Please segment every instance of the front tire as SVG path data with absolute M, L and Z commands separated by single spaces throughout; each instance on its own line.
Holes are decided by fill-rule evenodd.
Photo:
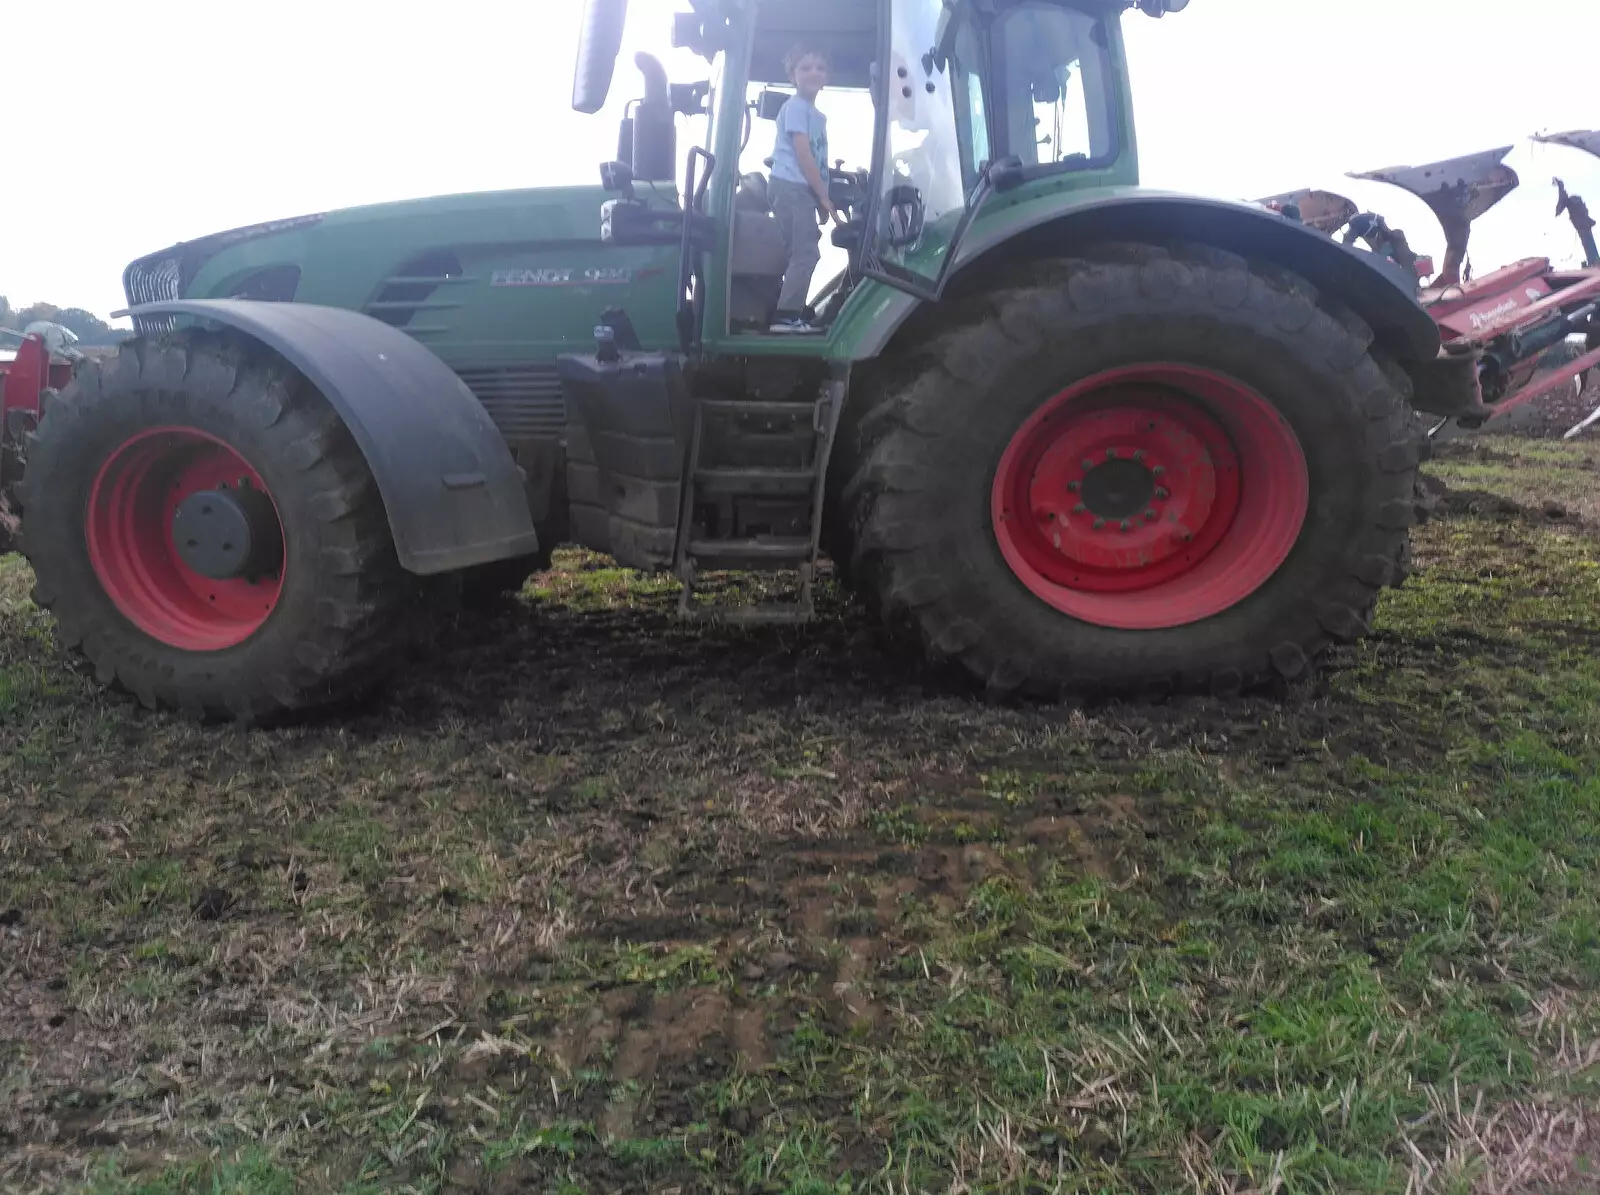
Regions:
M 148 708 L 170 708 L 204 719 L 264 722 L 352 699 L 375 687 L 404 650 L 416 584 L 400 567 L 375 481 L 351 436 L 324 397 L 282 361 L 227 337 L 197 335 L 162 344 L 135 340 L 106 365 L 88 364 L 49 407 L 32 445 L 23 490 L 23 547 L 36 575 L 35 600 L 54 614 L 61 642 L 90 659 L 101 682 L 130 691 Z
M 914 630 L 929 653 L 956 660 L 990 690 L 1047 697 L 1187 691 L 1235 692 L 1278 678 L 1298 678 L 1328 646 L 1365 635 L 1379 591 L 1404 577 L 1420 447 L 1404 373 L 1371 351 L 1372 334 L 1356 317 L 1321 301 L 1306 280 L 1214 250 L 1105 246 L 1094 257 L 1021 266 L 997 288 L 954 303 L 933 338 L 912 351 L 921 368 L 864 414 L 844 499 L 853 577 L 887 622 Z

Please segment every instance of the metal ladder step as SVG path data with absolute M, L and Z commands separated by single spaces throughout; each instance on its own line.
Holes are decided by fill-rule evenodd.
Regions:
M 697 492 L 704 495 L 749 494 L 803 494 L 809 492 L 816 481 L 815 471 L 809 468 L 799 469 L 753 467 L 747 468 L 699 469 L 695 475 Z
M 793 538 L 758 537 L 745 539 L 694 540 L 690 542 L 688 555 L 697 561 L 725 561 L 734 559 L 767 563 L 797 562 L 809 559 L 811 548 L 809 539 Z
M 747 400 L 721 400 L 703 399 L 698 404 L 699 410 L 705 413 L 723 415 L 742 415 L 797 418 L 814 416 L 818 403 L 795 403 Z
M 688 620 L 734 624 L 799 624 L 814 617 L 814 583 L 820 541 L 824 483 L 845 388 L 841 375 L 829 383 L 826 396 L 807 403 L 707 399 L 697 402 L 680 509 L 676 570 L 683 586 L 679 603 L 679 616 Z M 700 467 L 701 449 L 708 418 L 743 416 L 808 421 L 815 439 L 810 468 L 783 468 L 750 466 Z M 705 496 L 810 496 L 807 536 L 767 536 L 715 539 L 695 535 L 694 523 L 699 498 Z M 800 575 L 800 591 L 795 602 L 737 606 L 695 605 L 698 570 L 703 566 L 715 569 L 794 569 Z

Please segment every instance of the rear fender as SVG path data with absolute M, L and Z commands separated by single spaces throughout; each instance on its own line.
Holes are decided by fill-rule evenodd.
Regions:
M 437 574 L 536 552 L 538 545 L 521 476 L 506 444 L 478 399 L 446 364 L 406 333 L 355 311 L 306 304 L 232 300 L 175 300 L 139 306 L 126 313 L 138 317 L 181 314 L 236 329 L 280 355 L 321 391 L 347 426 L 373 472 L 386 512 L 402 567 L 416 575 Z
M 1403 366 L 1435 405 L 1443 401 L 1454 412 L 1472 410 L 1480 404 L 1476 392 L 1441 396 L 1439 379 L 1433 376 L 1442 353 L 1438 326 L 1416 297 L 1417 281 L 1391 262 L 1338 242 L 1328 235 L 1267 210 L 1236 203 L 1155 192 L 1124 192 L 1090 200 L 1063 211 L 1058 203 L 1026 203 L 979 222 L 961 245 L 948 294 L 978 287 L 988 267 L 1001 268 L 1009 261 L 1068 255 L 1111 241 L 1186 242 L 1210 245 L 1252 260 L 1271 262 L 1301 276 L 1360 316 L 1373 330 L 1377 343 Z M 878 356 L 920 303 L 913 297 L 896 292 L 875 300 L 872 330 L 854 345 L 851 358 Z

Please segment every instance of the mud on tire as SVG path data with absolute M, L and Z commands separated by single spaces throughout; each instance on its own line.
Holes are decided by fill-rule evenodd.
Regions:
M 354 698 L 378 684 L 399 657 L 413 625 L 415 582 L 400 568 L 376 483 L 347 429 L 320 393 L 288 365 L 252 346 L 225 336 L 194 334 L 163 342 L 131 341 L 111 362 L 85 365 L 45 414 L 32 445 L 21 497 L 24 508 L 22 547 L 36 574 L 35 600 L 54 614 L 61 642 L 90 660 L 100 681 L 133 693 L 146 707 L 175 709 L 198 718 L 263 722 Z M 105 462 L 123 446 L 154 428 L 187 427 L 228 446 L 260 475 L 276 508 L 284 543 L 280 590 L 273 611 L 245 641 L 221 650 L 182 650 L 139 629 L 110 598 L 91 561 L 85 528 L 89 497 Z
M 1403 581 L 1409 566 L 1408 531 L 1418 517 L 1415 483 L 1423 442 L 1413 421 L 1406 374 L 1374 349 L 1372 332 L 1354 315 L 1321 298 L 1305 279 L 1209 248 L 1105 245 L 1092 256 L 1019 266 L 996 288 L 952 302 L 912 353 L 916 360 L 863 411 L 837 462 L 841 505 L 830 538 L 834 551 L 849 555 L 848 577 L 888 625 L 911 632 L 929 653 L 957 661 L 989 690 L 1041 696 L 1203 691 L 1231 692 L 1304 673 L 1328 645 L 1364 636 L 1381 589 Z M 1042 404 L 1076 381 L 1110 370 L 1153 362 L 1176 363 L 1227 375 L 1268 399 L 1299 441 L 1309 476 L 1309 504 L 1298 536 L 1276 573 L 1232 607 L 1186 625 L 1144 630 L 1115 629 L 1066 616 L 1030 592 L 1002 555 L 991 518 L 991 486 L 1011 438 Z

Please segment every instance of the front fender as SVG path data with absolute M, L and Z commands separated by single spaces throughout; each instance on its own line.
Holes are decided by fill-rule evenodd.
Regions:
M 1014 251 L 1020 256 L 1068 255 L 1114 240 L 1203 243 L 1256 260 L 1267 260 L 1298 274 L 1361 316 L 1373 330 L 1378 342 L 1408 367 L 1420 367 L 1437 359 L 1442 344 L 1437 325 L 1415 297 L 1416 283 L 1390 261 L 1339 243 L 1330 236 L 1269 211 L 1238 203 L 1153 191 L 1115 189 L 1081 199 L 1068 208 L 1049 196 L 1004 204 L 993 201 L 959 246 L 949 289 L 959 292 L 962 274 L 1000 252 Z M 872 296 L 864 312 L 870 325 L 847 349 L 851 360 L 877 356 L 920 302 L 915 297 L 895 292 Z
M 477 398 L 449 367 L 419 342 L 399 330 L 355 311 L 306 304 L 215 299 L 167 301 L 137 306 L 120 316 L 186 315 L 234 328 L 276 352 L 320 390 L 347 426 L 373 473 L 386 511 L 401 565 L 413 574 L 432 575 L 535 552 L 538 546 L 520 473 L 505 442 Z

